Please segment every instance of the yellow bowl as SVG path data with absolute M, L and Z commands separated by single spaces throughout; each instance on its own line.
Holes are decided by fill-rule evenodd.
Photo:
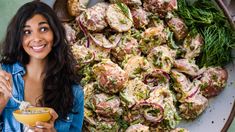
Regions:
M 18 110 L 14 111 L 13 114 L 16 120 L 23 124 L 31 126 L 35 126 L 37 121 L 46 122 L 50 120 L 51 118 L 51 116 L 49 112 L 50 108 L 44 107 L 29 107 L 31 108 L 27 108 L 26 111 L 22 112 L 24 111 Z

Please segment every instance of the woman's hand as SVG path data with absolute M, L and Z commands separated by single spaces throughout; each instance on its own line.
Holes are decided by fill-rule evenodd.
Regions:
M 50 113 L 52 117 L 50 121 L 48 122 L 36 122 L 36 126 L 34 130 L 36 132 L 56 132 L 56 129 L 54 127 L 55 120 L 58 118 L 58 114 L 52 109 L 51 108 Z
M 8 73 L 2 70 L 0 70 L 0 105 L 1 103 L 0 108 L 0 114 L 3 109 L 4 109 L 12 94 L 12 87 L 11 83 L 12 85 L 11 81 L 12 83 L 12 78 L 11 74 Z

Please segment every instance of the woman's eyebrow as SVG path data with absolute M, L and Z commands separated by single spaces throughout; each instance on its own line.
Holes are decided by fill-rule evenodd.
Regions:
M 44 21 L 41 22 L 40 21 L 38 25 L 48 24 L 48 22 Z M 30 27 L 32 26 L 26 25 L 24 25 L 24 28 Z
M 23 28 L 31 27 L 29 25 L 24 25 Z
M 48 24 L 48 22 L 44 21 L 41 22 L 40 21 L 38 25 Z

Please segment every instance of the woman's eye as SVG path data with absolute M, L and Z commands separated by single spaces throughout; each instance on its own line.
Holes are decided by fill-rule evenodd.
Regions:
M 23 34 L 28 35 L 32 32 L 29 30 L 25 30 L 24 29 Z
M 40 28 L 41 33 L 42 32 L 45 32 L 49 30 L 49 28 L 45 27 L 44 27 Z

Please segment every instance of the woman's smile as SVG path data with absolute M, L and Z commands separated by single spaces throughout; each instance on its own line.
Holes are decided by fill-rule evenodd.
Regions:
M 42 45 L 31 46 L 32 50 L 36 52 L 40 52 L 44 50 L 43 49 L 47 46 L 45 45 L 46 44 Z

